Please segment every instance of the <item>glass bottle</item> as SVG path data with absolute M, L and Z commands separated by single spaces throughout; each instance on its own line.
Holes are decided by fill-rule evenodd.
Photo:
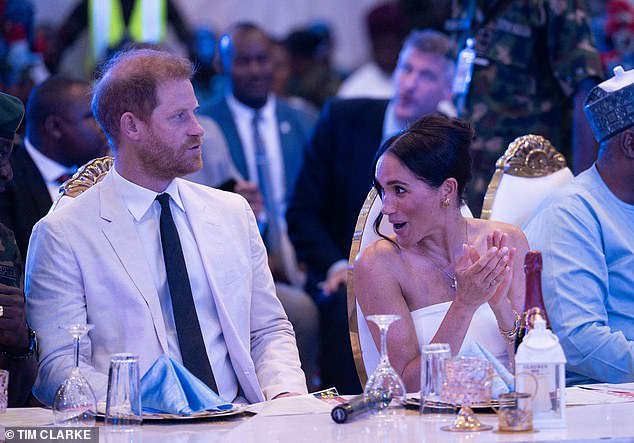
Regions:
M 528 251 L 525 257 L 525 262 L 524 267 L 526 283 L 525 294 L 525 306 L 519 330 L 516 339 L 515 347 L 517 349 L 525 336 L 534 326 L 535 320 L 539 318 L 543 319 L 546 323 L 546 327 L 549 327 L 548 320 L 542 294 L 541 280 L 542 262 L 541 252 L 537 251 Z

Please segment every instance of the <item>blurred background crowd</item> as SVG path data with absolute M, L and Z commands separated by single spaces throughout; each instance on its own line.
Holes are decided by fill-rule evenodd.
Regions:
M 360 93 L 341 83 L 356 70 L 374 61 L 387 79 L 396 62 L 402 39 L 411 28 L 432 28 L 442 30 L 445 19 L 450 15 L 450 1 L 430 0 L 423 2 L 404 0 L 389 2 L 397 6 L 369 14 L 383 4 L 382 0 L 339 1 L 335 0 L 282 2 L 242 1 L 171 0 L 167 2 L 167 29 L 158 29 L 155 36 L 147 36 L 154 42 L 161 41 L 177 52 L 191 57 L 199 64 L 198 93 L 202 99 L 220 89 L 213 80 L 217 70 L 213 62 L 219 35 L 234 22 L 247 20 L 259 25 L 278 43 L 275 54 L 276 81 L 275 88 L 276 94 L 302 97 L 318 109 L 328 97 L 340 94 L 347 96 Z M 90 80 L 93 76 L 96 43 L 88 31 L 94 28 L 88 0 L 0 0 L 0 20 L 2 24 L 0 39 L 0 88 L 26 101 L 30 89 L 49 75 L 58 73 Z M 619 63 L 628 69 L 634 66 L 634 3 L 630 0 L 586 0 L 594 38 L 606 72 Z M 389 80 L 387 90 L 367 93 L 390 95 Z M 124 36 L 117 46 L 125 42 Z

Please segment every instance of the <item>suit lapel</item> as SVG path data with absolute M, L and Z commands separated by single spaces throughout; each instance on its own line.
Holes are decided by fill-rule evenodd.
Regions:
M 100 192 L 102 227 L 102 231 L 118 257 L 125 271 L 145 301 L 150 311 L 158 338 L 164 352 L 168 351 L 166 332 L 160 303 L 156 289 L 151 277 L 152 273 L 143 254 L 143 246 L 139 237 L 131 215 L 124 206 L 121 197 L 116 190 L 111 176 L 107 175 L 103 180 Z
M 305 141 L 302 135 L 298 129 L 298 125 L 288 109 L 278 102 L 276 108 L 277 122 L 284 165 L 286 194 L 289 195 L 294 184 L 295 178 L 295 174 L 299 171 L 303 147 Z
M 227 104 L 226 100 L 222 100 L 218 105 L 217 113 L 214 117 L 217 121 L 224 133 L 233 162 L 238 170 L 246 180 L 250 179 L 243 147 L 233 116 Z
M 182 181 L 179 180 L 179 193 L 184 205 L 188 221 L 191 227 L 210 288 L 222 322 L 222 315 L 220 315 L 220 308 L 223 304 L 218 295 L 224 283 L 224 271 L 227 267 L 226 258 L 224 251 L 225 246 L 220 239 L 224 238 L 221 227 L 215 220 L 210 208 L 206 202 L 196 198 L 182 185 Z
M 19 163 L 24 179 L 24 185 L 28 190 L 31 195 L 36 210 L 39 215 L 38 219 L 50 209 L 52 202 L 48 189 L 39 170 L 30 156 L 24 147 L 16 151 L 16 163 Z
M 183 181 L 179 179 L 179 191 L 198 249 L 218 315 L 219 320 L 222 331 L 232 363 L 239 378 L 243 375 L 241 372 L 250 353 L 250 349 L 245 347 L 236 328 L 236 322 L 231 317 L 228 306 L 233 301 L 224 296 L 227 292 L 226 287 L 228 282 L 235 277 L 236 272 L 231 271 L 231 264 L 226 262 L 228 254 L 224 252 L 226 247 L 231 247 L 230 238 L 223 231 L 222 225 L 216 221 L 218 218 L 206 201 L 197 198 L 194 194 L 187 192 L 186 187 L 181 185 Z

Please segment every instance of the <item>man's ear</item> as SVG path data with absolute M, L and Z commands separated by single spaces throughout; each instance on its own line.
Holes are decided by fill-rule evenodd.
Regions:
M 120 135 L 132 140 L 137 141 L 141 139 L 144 124 L 141 120 L 136 117 L 132 112 L 126 112 L 121 115 L 120 120 Z
M 52 137 L 59 140 L 62 136 L 62 126 L 63 122 L 59 116 L 54 114 L 49 114 L 46 118 L 44 122 L 44 127 L 47 133 Z
M 629 159 L 634 159 L 634 128 L 628 128 L 624 133 L 622 139 L 622 143 L 621 148 L 625 156 Z

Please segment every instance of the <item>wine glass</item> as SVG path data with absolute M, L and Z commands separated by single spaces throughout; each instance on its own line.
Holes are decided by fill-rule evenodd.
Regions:
M 441 394 L 441 401 L 461 406 L 460 411 L 452 425 L 441 427 L 443 431 L 465 432 L 491 430 L 492 426 L 481 423 L 474 414 L 471 405 L 475 402 L 485 403 L 491 401 L 492 389 L 493 367 L 488 361 L 476 358 L 462 356 L 449 359 L 445 362 L 445 377 Z
M 381 351 L 381 358 L 379 363 L 373 373 L 369 378 L 365 386 L 364 395 L 367 400 L 373 404 L 373 412 L 382 417 L 403 413 L 406 400 L 406 388 L 401 378 L 391 365 L 389 361 L 387 350 L 387 333 L 390 326 L 393 322 L 402 318 L 398 315 L 370 315 L 365 318 L 378 326 L 380 331 Z
M 96 408 L 97 404 L 95 395 L 92 388 L 86 378 L 82 377 L 79 367 L 79 346 L 81 338 L 95 326 L 88 324 L 68 324 L 70 325 L 59 326 L 73 336 L 74 354 L 74 364 L 70 377 L 65 380 L 58 389 L 56 393 L 53 405 L 54 421 L 57 426 L 71 426 L 75 427 L 88 426 L 95 426 Z

